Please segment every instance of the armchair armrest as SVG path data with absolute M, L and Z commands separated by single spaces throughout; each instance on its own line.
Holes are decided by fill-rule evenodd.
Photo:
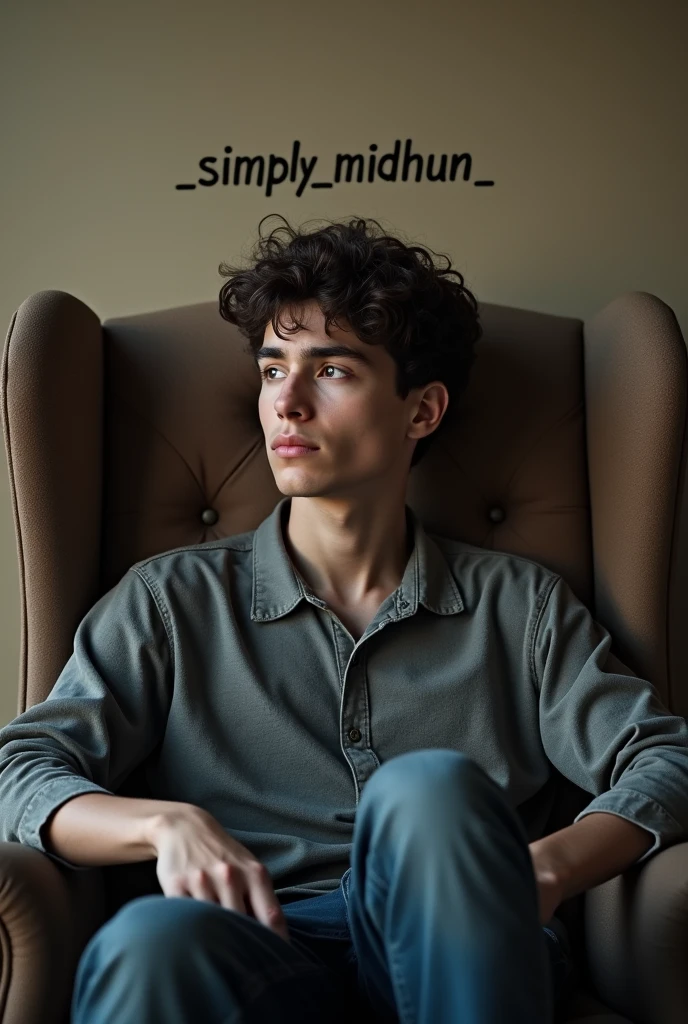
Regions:
M 610 1007 L 639 1024 L 684 1024 L 688 1017 L 688 842 L 679 842 L 660 851 L 644 863 L 586 892 L 584 902 L 585 945 L 591 979 L 599 995 Z
M 100 868 L 72 871 L 62 868 L 42 852 L 16 842 L 0 842 L 0 1020 L 5 1024 L 64 1024 L 68 1021 L 74 977 L 80 956 L 86 943 L 105 918 L 102 872 Z

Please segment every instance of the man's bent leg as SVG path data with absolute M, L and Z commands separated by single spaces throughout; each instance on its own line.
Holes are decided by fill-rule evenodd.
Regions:
M 80 958 L 72 997 L 71 1024 L 157 1024 L 262 1024 L 266 1019 L 277 1024 L 320 1024 L 324 1020 L 346 1023 L 346 1008 L 333 973 L 300 950 L 298 944 L 288 943 L 256 919 L 208 901 L 154 894 L 134 899 L 124 906 L 92 936 Z
M 359 981 L 384 1020 L 398 1020 L 406 1024 L 552 1024 L 553 996 L 546 936 L 539 921 L 538 892 L 525 829 L 500 788 L 474 761 L 457 751 L 428 748 L 400 755 L 382 764 L 365 784 L 356 814 L 347 897 L 350 929 L 359 964 Z

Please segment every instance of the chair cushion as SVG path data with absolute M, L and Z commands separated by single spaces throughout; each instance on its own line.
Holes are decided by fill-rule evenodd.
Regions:
M 570 1000 L 556 1018 L 556 1024 L 637 1024 L 625 1017 L 612 1011 L 591 992 L 581 987 L 575 990 Z

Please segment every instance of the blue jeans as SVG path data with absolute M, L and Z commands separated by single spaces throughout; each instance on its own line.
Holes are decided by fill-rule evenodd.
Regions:
M 467 756 L 452 750 L 425 748 L 384 761 L 368 780 L 361 795 L 354 827 L 350 865 L 336 890 L 283 905 L 291 940 L 289 944 L 255 918 L 209 901 L 153 894 L 136 898 L 121 907 L 90 939 L 79 962 L 72 999 L 72 1024 L 157 1024 L 297 1024 L 350 1024 L 353 1016 L 375 1024 L 550 1024 L 573 987 L 575 970 L 563 925 L 553 918 L 545 928 L 539 922 L 536 882 L 524 827 L 499 786 Z

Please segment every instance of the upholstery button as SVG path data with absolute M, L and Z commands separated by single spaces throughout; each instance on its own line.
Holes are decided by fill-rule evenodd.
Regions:
M 358 742 L 361 738 L 361 734 L 360 730 L 356 728 L 349 729 L 348 738 L 353 742 Z
M 204 524 L 209 525 L 213 525 L 218 521 L 219 517 L 217 511 L 211 508 L 206 508 L 202 513 L 201 517 Z
M 489 510 L 488 514 L 491 521 L 496 523 L 504 521 L 505 516 L 505 512 L 503 508 L 496 506 Z

